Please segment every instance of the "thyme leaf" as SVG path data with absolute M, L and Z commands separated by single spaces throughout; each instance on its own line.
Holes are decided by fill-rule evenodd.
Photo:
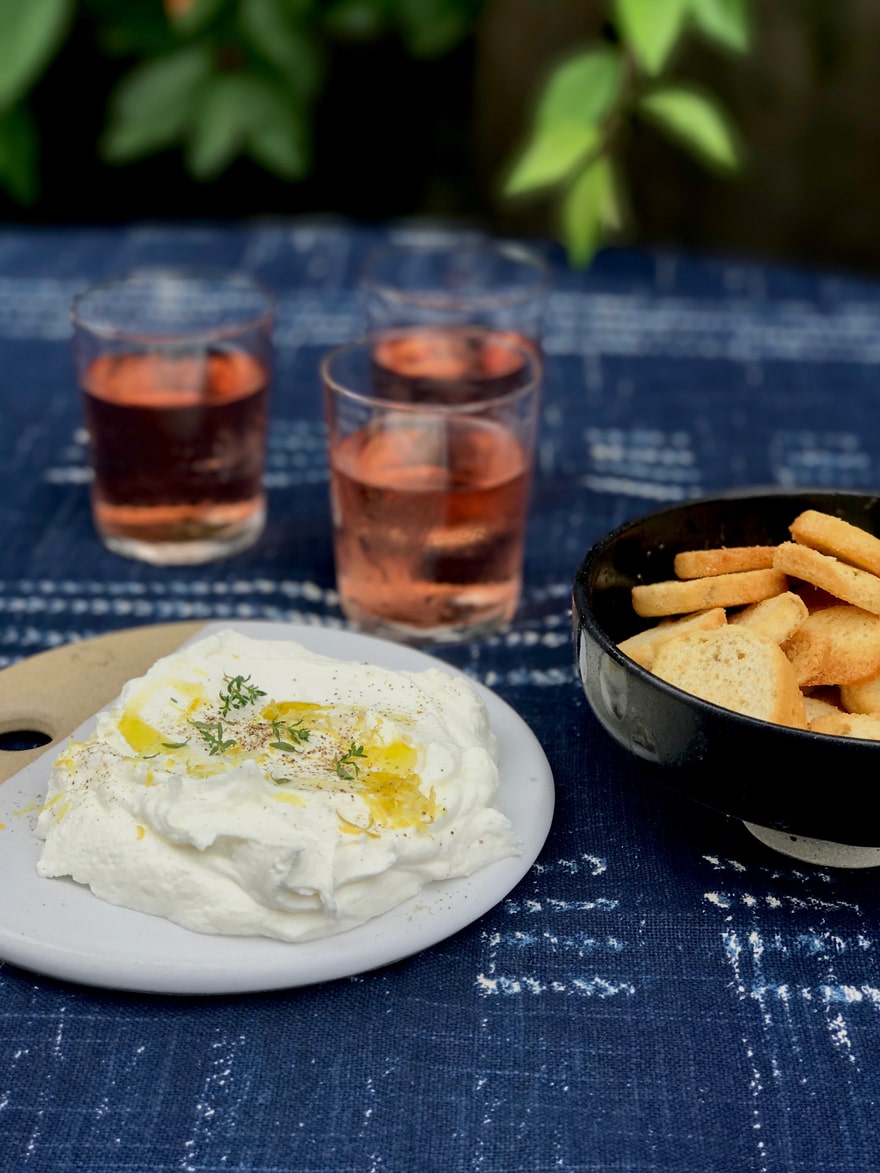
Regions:
M 337 775 L 344 780 L 351 781 L 355 780 L 359 773 L 359 768 L 354 759 L 367 757 L 363 747 L 351 741 L 349 749 L 346 753 L 337 758 L 334 764 Z
M 272 719 L 270 725 L 274 740 L 269 743 L 269 747 L 285 752 L 300 752 L 300 744 L 309 740 L 310 730 L 303 723 L 301 718 L 289 724 L 278 719 Z
M 221 720 L 214 723 L 192 721 L 193 726 L 199 731 L 207 746 L 210 757 L 221 753 L 237 744 L 236 739 L 223 739 L 223 726 Z
M 246 677 L 240 675 L 232 677 L 225 675 L 224 680 L 227 685 L 227 692 L 220 692 L 220 700 L 222 705 L 221 716 L 227 717 L 231 709 L 240 709 L 266 695 L 266 693 L 250 683 L 250 674 Z
M 300 747 L 287 741 L 279 740 L 268 743 L 269 747 L 284 752 L 301 752 Z

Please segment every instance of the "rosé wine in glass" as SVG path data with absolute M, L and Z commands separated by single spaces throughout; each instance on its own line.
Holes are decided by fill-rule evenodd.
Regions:
M 195 564 L 232 554 L 254 543 L 264 527 L 266 509 L 263 476 L 271 360 L 272 300 L 264 290 L 242 277 L 159 271 L 136 274 L 89 289 L 73 301 L 75 355 L 90 442 L 93 516 L 98 534 L 109 549 L 128 557 L 161 564 Z
M 106 538 L 156 543 L 212 539 L 261 523 L 266 509 L 262 478 L 268 392 L 268 372 L 246 353 L 217 351 L 206 356 L 205 362 L 135 354 L 98 357 L 82 377 L 86 422 L 93 444 L 93 506 L 98 527 Z
M 413 353 L 425 341 L 422 330 L 389 332 L 339 349 L 324 360 L 323 368 L 329 432 L 334 549 L 341 606 L 348 617 L 360 628 L 415 643 L 454 640 L 491 632 L 514 617 L 520 594 L 538 399 L 539 364 L 533 350 L 477 330 L 448 339 L 447 353 L 471 357 L 464 365 L 427 370 L 422 364 L 409 385 L 398 369 L 391 381 L 377 367 L 377 354 Z M 492 370 L 484 370 L 485 354 L 494 354 Z

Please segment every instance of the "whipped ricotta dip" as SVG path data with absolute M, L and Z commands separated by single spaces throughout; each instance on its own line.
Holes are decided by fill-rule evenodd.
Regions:
M 192 931 L 301 941 L 341 933 L 399 905 L 432 881 L 464 876 L 519 851 L 510 821 L 493 805 L 499 783 L 496 743 L 484 703 L 468 679 L 440 669 L 406 672 L 322 656 L 292 641 L 254 640 L 229 629 L 158 661 L 145 675 L 128 683 L 85 741 L 69 743 L 55 762 L 36 830 L 43 843 L 37 869 L 42 877 L 71 877 L 108 902 L 168 919 Z

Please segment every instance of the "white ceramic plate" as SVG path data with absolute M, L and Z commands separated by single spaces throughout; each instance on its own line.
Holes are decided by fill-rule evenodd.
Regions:
M 501 779 L 497 803 L 509 818 L 522 845 L 521 855 L 488 866 L 470 877 L 431 884 L 407 902 L 355 929 L 321 940 L 290 944 L 262 938 L 206 935 L 189 931 L 162 919 L 111 905 L 94 897 L 89 889 L 66 879 L 43 879 L 35 871 L 41 843 L 34 835 L 36 816 L 57 749 L 40 757 L 0 786 L 0 890 L 0 959 L 51 977 L 112 989 L 187 995 L 235 993 L 293 987 L 354 975 L 401 959 L 442 941 L 477 919 L 504 898 L 531 868 L 549 833 L 554 804 L 554 787 L 549 763 L 536 737 L 514 710 L 487 688 L 477 684 L 498 739 Z M 449 666 L 426 654 L 400 645 L 336 629 L 269 622 L 222 622 L 208 624 L 195 638 L 231 627 L 254 638 L 294 639 L 317 652 L 347 660 L 366 661 L 394 669 L 413 670 Z M 92 730 L 94 717 L 74 732 L 78 739 Z

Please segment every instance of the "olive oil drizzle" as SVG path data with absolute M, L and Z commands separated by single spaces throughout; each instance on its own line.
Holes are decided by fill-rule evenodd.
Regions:
M 141 761 L 163 756 L 165 770 L 183 765 L 192 776 L 209 778 L 249 759 L 257 762 L 267 781 L 291 795 L 319 791 L 356 795 L 367 809 L 365 827 L 338 812 L 343 832 L 375 834 L 381 828 L 416 828 L 428 826 L 440 812 L 434 792 L 422 793 L 422 780 L 418 772 L 419 748 L 398 735 L 391 741 L 382 736 L 383 718 L 364 706 L 269 700 L 255 711 L 258 702 L 268 696 L 249 676 L 226 676 L 217 701 L 213 703 L 194 686 L 174 681 L 171 700 L 190 694 L 191 700 L 181 716 L 194 735 L 178 740 L 149 724 L 141 714 L 148 697 L 141 694 L 132 699 L 118 721 L 120 732 Z

